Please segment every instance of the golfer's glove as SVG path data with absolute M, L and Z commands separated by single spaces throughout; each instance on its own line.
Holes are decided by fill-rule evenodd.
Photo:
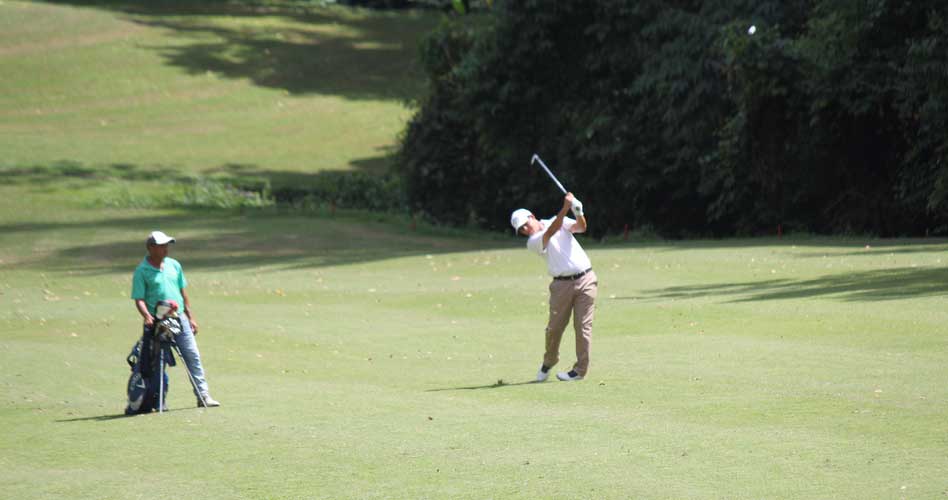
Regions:
M 577 199 L 573 199 L 572 206 L 571 208 L 574 216 L 579 217 L 584 215 L 582 202 Z

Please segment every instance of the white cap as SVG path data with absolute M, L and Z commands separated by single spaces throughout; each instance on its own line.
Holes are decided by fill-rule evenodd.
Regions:
M 511 215 L 510 222 L 513 227 L 515 232 L 528 221 L 529 217 L 533 215 L 529 210 L 521 208 L 513 211 Z
M 154 231 L 149 234 L 149 236 L 147 240 L 147 244 L 162 245 L 175 242 L 175 238 L 171 237 L 160 231 Z

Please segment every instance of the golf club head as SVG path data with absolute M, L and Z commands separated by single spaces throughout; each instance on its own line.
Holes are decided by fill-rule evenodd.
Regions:
M 541 167 L 555 184 L 562 192 L 564 195 L 567 194 L 567 191 L 563 185 L 559 181 L 555 176 L 552 171 L 548 168 L 541 158 L 535 153 L 531 160 L 531 165 L 538 162 Z

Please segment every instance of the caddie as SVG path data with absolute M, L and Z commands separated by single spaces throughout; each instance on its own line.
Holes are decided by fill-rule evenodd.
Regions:
M 546 329 L 544 358 L 536 377 L 536 382 L 543 382 L 548 379 L 549 370 L 559 362 L 559 348 L 563 334 L 572 314 L 575 333 L 576 361 L 571 370 L 557 373 L 557 378 L 562 381 L 580 381 L 586 376 L 589 368 L 592 326 L 598 287 L 598 280 L 589 258 L 573 234 L 585 232 L 587 225 L 582 203 L 571 194 L 567 192 L 561 208 L 554 218 L 539 220 L 529 210 L 521 208 L 512 212 L 510 222 L 516 232 L 527 237 L 527 249 L 546 259 L 548 272 L 553 278 L 549 286 L 549 319 Z M 565 217 L 571 209 L 576 219 Z
M 143 317 L 145 329 L 152 328 L 156 320 L 155 316 L 157 303 L 163 300 L 171 300 L 184 306 L 183 312 L 180 316 L 181 332 L 175 339 L 186 365 L 193 378 L 196 388 L 197 406 L 220 406 L 220 403 L 210 396 L 195 336 L 198 332 L 198 327 L 186 289 L 187 283 L 181 264 L 176 260 L 168 257 L 169 245 L 176 240 L 160 231 L 152 231 L 145 242 L 148 253 L 134 271 L 131 296 L 139 313 Z

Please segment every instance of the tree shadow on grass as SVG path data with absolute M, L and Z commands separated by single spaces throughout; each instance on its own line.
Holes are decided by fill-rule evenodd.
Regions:
M 246 183 L 257 185 L 263 180 L 274 189 L 289 188 L 300 190 L 325 186 L 328 178 L 357 174 L 366 174 L 380 177 L 391 171 L 393 152 L 386 148 L 378 148 L 379 155 L 349 160 L 350 170 L 323 169 L 312 171 L 299 171 L 268 169 L 255 164 L 227 163 L 214 167 L 209 167 L 199 172 L 189 171 L 179 166 L 158 164 L 145 166 L 127 163 L 91 164 L 65 159 L 45 164 L 7 165 L 0 164 L 0 186 L 27 186 L 37 188 L 44 188 L 67 181 L 74 181 L 73 187 L 92 187 L 104 180 L 121 180 L 130 182 L 149 181 L 161 181 L 169 183 L 180 183 L 191 182 L 199 178 L 210 178 L 241 187 Z
M 0 242 L 60 241 L 50 251 L 0 260 L 0 270 L 29 268 L 91 274 L 130 272 L 144 255 L 144 239 L 149 231 L 161 229 L 179 238 L 171 256 L 179 256 L 188 270 L 228 268 L 243 269 L 267 266 L 288 269 L 341 265 L 411 256 L 506 247 L 515 240 L 456 231 L 415 224 L 405 215 L 347 211 L 341 203 L 338 215 L 326 208 L 296 209 L 281 205 L 263 208 L 224 209 L 211 207 L 164 206 L 155 208 L 160 215 L 149 215 L 149 209 L 137 209 L 121 215 L 122 207 L 90 207 L 88 218 L 76 220 L 61 218 L 44 221 L 0 221 Z M 171 168 L 145 168 L 129 165 L 90 167 L 74 162 L 62 162 L 55 165 L 0 169 L 0 181 L 9 186 L 56 189 L 70 195 L 114 178 L 132 181 L 162 177 L 180 183 L 194 178 Z M 252 165 L 230 165 L 210 174 L 226 177 L 257 176 L 305 189 L 343 173 L 336 171 L 301 173 L 266 170 Z M 111 241 L 95 241 L 93 234 L 110 234 Z M 106 209 L 109 216 L 96 218 L 96 214 Z M 114 241 L 117 235 L 128 235 L 123 241 Z
M 266 179 L 274 193 L 285 191 L 303 192 L 309 190 L 317 189 L 321 191 L 335 179 L 354 174 L 365 174 L 379 178 L 383 177 L 391 169 L 391 156 L 384 154 L 379 156 L 349 160 L 354 170 L 321 170 L 310 172 L 305 171 L 279 170 L 262 168 L 256 165 L 232 163 L 205 170 L 205 174 L 220 177 L 225 180 L 231 179 L 239 182 L 242 179 Z
M 843 252 L 805 252 L 796 257 L 801 258 L 829 258 L 852 257 L 881 257 L 889 255 L 905 255 L 940 252 L 946 250 L 945 245 L 948 240 L 939 238 L 925 239 L 907 239 L 882 241 L 865 249 Z
M 383 99 L 414 101 L 422 95 L 424 77 L 417 59 L 418 45 L 422 37 L 437 25 L 439 15 L 429 11 L 374 12 L 336 8 L 307 7 L 297 4 L 242 5 L 237 3 L 99 2 L 92 1 L 46 0 L 51 3 L 91 6 L 121 12 L 129 21 L 148 27 L 173 31 L 180 44 L 144 47 L 160 54 L 169 65 L 178 67 L 193 75 L 213 74 L 220 77 L 250 81 L 259 86 L 285 90 L 293 94 L 313 93 L 342 96 L 349 99 Z M 266 24 L 259 20 L 273 20 Z
M 117 163 L 106 165 L 87 165 L 81 162 L 69 160 L 61 160 L 44 165 L 28 165 L 8 167 L 0 167 L 0 184 L 7 185 L 19 185 L 44 186 L 59 183 L 68 180 L 92 181 L 106 179 L 118 179 L 130 181 L 140 181 L 160 178 L 170 182 L 181 182 L 191 179 L 193 175 L 175 167 L 162 166 L 144 167 L 126 163 Z
M 730 250 L 751 249 L 766 247 L 776 252 L 793 253 L 785 256 L 792 258 L 878 257 L 890 254 L 905 254 L 944 251 L 948 249 L 948 238 L 893 238 L 879 239 L 872 237 L 861 238 L 857 237 L 818 236 L 796 239 L 795 238 L 762 237 L 685 240 L 668 240 L 622 241 L 614 239 L 608 241 L 608 246 L 658 253 L 668 253 L 680 251 L 726 249 Z M 865 248 L 868 243 L 870 248 Z
M 948 296 L 948 267 L 902 267 L 825 276 L 807 280 L 791 280 L 787 279 L 672 287 L 652 290 L 636 300 L 695 299 L 711 296 L 718 297 L 722 302 L 737 303 L 822 297 L 852 302 L 861 301 L 883 301 L 927 297 Z
M 131 272 L 145 254 L 144 240 L 150 230 L 161 229 L 178 238 L 170 255 L 180 260 L 187 271 L 266 268 L 291 270 L 344 265 L 422 255 L 473 251 L 508 247 L 509 243 L 501 239 L 457 237 L 433 232 L 413 231 L 407 223 L 400 227 L 394 226 L 382 216 L 368 214 L 315 216 L 268 214 L 241 215 L 227 212 L 183 211 L 170 216 L 115 218 L 82 222 L 25 223 L 0 225 L 0 234 L 15 238 L 60 239 L 69 242 L 45 254 L 25 256 L 0 263 L 0 269 L 34 269 L 85 275 L 98 275 Z M 105 242 L 86 241 L 90 232 L 101 234 L 130 234 L 126 240 Z

